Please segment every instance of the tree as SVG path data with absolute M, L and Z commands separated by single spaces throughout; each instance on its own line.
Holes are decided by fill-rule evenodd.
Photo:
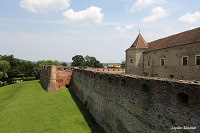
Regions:
M 3 72 L 0 72 L 0 79 L 4 78 L 3 77 Z
M 2 55 L 4 56 L 0 56 L 1 57 L 0 60 L 4 60 L 8 62 L 9 62 L 10 66 L 10 68 L 8 72 L 7 73 L 8 77 L 15 77 L 19 74 L 21 73 L 19 67 L 20 69 L 19 65 L 20 67 L 21 63 L 19 59 L 14 58 L 14 56 L 12 55 Z
M 122 61 L 121 64 L 121 68 L 125 68 L 125 61 Z
M 86 66 L 96 68 L 100 68 L 104 66 L 94 57 L 86 55 L 83 59 L 83 56 L 81 55 L 77 55 L 72 58 L 73 62 L 72 61 L 72 66 L 76 66 L 74 67 L 79 66 Z
M 1 78 L 4 84 L 4 80 L 8 78 L 8 77 L 7 73 L 10 68 L 10 63 L 4 60 L 1 60 L 0 63 L 0 73 L 1 71 L 0 76 L 0 80 Z
M 35 64 L 30 61 L 22 61 L 18 68 L 20 70 L 20 74 L 24 76 L 33 76 L 34 74 L 34 69 L 33 69 L 35 66 Z
M 84 58 L 85 60 L 85 65 L 91 67 L 96 68 L 100 68 L 104 66 L 94 57 L 86 55 Z
M 42 66 L 49 65 L 61 66 L 62 64 L 61 63 L 57 61 L 47 60 L 40 60 L 42 61 L 38 61 L 33 69 L 34 70 L 34 74 L 37 79 L 41 78 L 40 77 L 41 72 L 42 70 Z
M 55 60 L 56 61 L 50 60 L 40 60 L 42 61 L 38 61 L 37 64 L 38 66 L 51 65 L 60 66 L 63 65 L 59 62 Z
M 40 66 L 38 66 L 34 67 L 33 71 L 34 69 L 34 74 L 37 80 L 38 79 L 40 78 L 40 76 L 42 69 Z
M 75 67 L 78 66 L 85 66 L 85 61 L 82 55 L 77 55 L 73 57 L 72 58 L 73 61 L 71 65 Z
M 67 64 L 68 63 L 64 62 L 60 65 L 65 66 L 67 66 Z

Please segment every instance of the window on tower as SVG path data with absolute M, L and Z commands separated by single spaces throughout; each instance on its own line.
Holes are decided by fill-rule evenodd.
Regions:
M 133 64 L 133 58 L 130 58 L 129 61 L 130 64 Z
M 150 60 L 147 61 L 147 66 L 150 66 Z

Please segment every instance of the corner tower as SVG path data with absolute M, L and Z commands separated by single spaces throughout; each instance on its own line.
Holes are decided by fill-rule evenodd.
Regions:
M 126 50 L 126 68 L 125 72 L 126 74 L 143 75 L 143 53 L 147 48 L 148 47 L 147 43 L 144 39 L 142 35 L 139 33 L 136 39 L 131 46 L 131 47 Z

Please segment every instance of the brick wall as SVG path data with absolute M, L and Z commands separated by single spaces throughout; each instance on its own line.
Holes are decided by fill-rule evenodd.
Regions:
M 49 66 L 43 66 L 42 69 L 40 80 L 40 82 L 42 86 L 45 90 L 49 92 L 53 92 L 62 88 L 66 88 L 66 86 L 70 84 L 72 73 L 72 69 L 74 68 L 66 67 Z

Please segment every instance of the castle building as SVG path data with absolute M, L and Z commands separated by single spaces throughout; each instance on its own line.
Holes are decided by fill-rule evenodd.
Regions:
M 179 79 L 184 80 L 195 80 L 200 81 L 200 27 L 195 29 L 187 31 L 167 37 L 150 42 L 146 42 L 143 37 L 139 32 L 139 34 L 134 42 L 131 47 L 126 50 L 126 67 L 125 74 L 132 74 L 136 75 L 156 77 L 171 78 Z

